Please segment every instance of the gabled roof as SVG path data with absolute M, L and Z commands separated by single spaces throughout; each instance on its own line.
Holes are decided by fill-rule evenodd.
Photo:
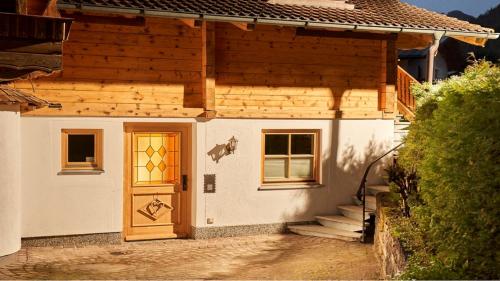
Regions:
M 134 12 L 139 14 L 178 17 L 196 17 L 211 20 L 237 20 L 250 21 L 271 24 L 286 24 L 300 26 L 340 27 L 344 26 L 350 29 L 360 29 L 364 27 L 377 28 L 381 31 L 396 32 L 401 31 L 430 33 L 434 31 L 450 32 L 450 36 L 465 36 L 493 38 L 497 38 L 499 34 L 494 34 L 494 30 L 473 24 L 423 9 L 395 0 L 350 0 L 346 2 L 354 5 L 354 9 L 328 8 L 314 6 L 314 0 L 307 0 L 312 4 L 304 5 L 292 5 L 272 4 L 265 0 L 58 0 L 58 6 L 63 9 L 102 10 L 121 12 Z

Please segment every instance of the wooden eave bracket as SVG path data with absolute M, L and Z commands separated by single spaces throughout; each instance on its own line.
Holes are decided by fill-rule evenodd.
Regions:
M 199 19 L 178 19 L 186 25 L 192 28 L 198 29 L 202 27 L 203 23 L 203 21 Z
M 203 113 L 198 116 L 199 117 L 205 118 L 208 119 L 215 119 L 217 116 L 217 111 L 213 110 L 205 110 Z
M 43 16 L 56 17 L 61 17 L 61 15 L 57 7 L 57 0 L 48 0 L 45 8 L 43 14 Z
M 254 23 L 236 22 L 231 22 L 231 24 L 240 29 L 244 31 L 254 31 L 256 27 L 256 24 Z

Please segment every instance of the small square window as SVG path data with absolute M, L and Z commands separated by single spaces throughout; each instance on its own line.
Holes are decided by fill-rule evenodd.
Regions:
M 262 181 L 265 184 L 310 182 L 315 183 L 319 183 L 319 130 L 263 130 Z
M 102 170 L 102 129 L 64 129 L 61 131 L 62 141 L 62 170 Z

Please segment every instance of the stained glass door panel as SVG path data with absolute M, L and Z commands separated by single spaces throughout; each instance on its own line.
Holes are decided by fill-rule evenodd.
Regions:
M 179 134 L 175 133 L 133 133 L 134 140 L 133 161 L 133 186 L 172 184 L 179 182 L 180 175 L 179 172 Z

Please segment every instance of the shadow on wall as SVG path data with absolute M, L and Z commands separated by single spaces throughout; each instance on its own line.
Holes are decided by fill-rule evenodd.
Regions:
M 223 157 L 230 154 L 228 150 L 227 149 L 227 145 L 225 144 L 217 144 L 206 154 L 208 155 L 212 158 L 211 159 L 217 163 L 219 163 L 219 160 Z
M 383 142 L 377 141 L 373 134 L 363 149 L 359 150 L 352 144 L 345 144 L 341 148 L 339 142 L 339 121 L 334 121 L 332 127 L 331 149 L 329 154 L 322 155 L 322 174 L 323 182 L 326 186 L 322 188 L 302 190 L 294 194 L 290 200 L 297 200 L 304 201 L 300 208 L 294 210 L 290 210 L 283 215 L 283 221 L 291 222 L 298 221 L 313 221 L 315 215 L 330 215 L 339 213 L 336 207 L 340 205 L 353 204 L 352 196 L 357 192 L 364 173 L 367 167 L 370 163 L 390 149 L 389 144 Z M 382 178 L 386 165 L 391 160 L 389 155 L 372 168 L 368 177 L 368 184 L 378 184 L 382 182 Z M 326 209 L 329 213 L 324 213 Z
M 333 239 L 327 242 L 320 240 L 327 238 L 307 237 L 301 237 L 293 235 L 279 236 L 276 241 L 269 242 L 263 247 L 259 247 L 257 243 L 251 254 L 242 256 L 231 260 L 232 268 L 228 271 L 215 273 L 209 278 L 216 279 L 235 278 L 246 279 L 380 279 L 380 273 L 372 245 L 355 242 L 346 242 Z M 352 204 L 351 198 L 357 190 L 365 170 L 370 163 L 390 149 L 388 143 L 377 141 L 374 134 L 362 149 L 357 150 L 354 144 L 339 145 L 339 121 L 332 121 L 331 153 L 322 156 L 323 166 L 322 176 L 327 187 L 315 189 L 299 190 L 289 199 L 305 201 L 301 209 L 297 209 L 284 215 L 284 221 L 313 220 L 317 210 L 330 206 L 336 213 L 336 206 L 343 204 Z M 387 157 L 372 169 L 367 181 L 372 184 L 380 180 L 383 173 L 384 165 L 391 160 Z M 313 267 L 305 262 L 310 259 L 328 261 L 323 264 L 315 262 Z M 269 267 L 273 268 L 270 274 Z

